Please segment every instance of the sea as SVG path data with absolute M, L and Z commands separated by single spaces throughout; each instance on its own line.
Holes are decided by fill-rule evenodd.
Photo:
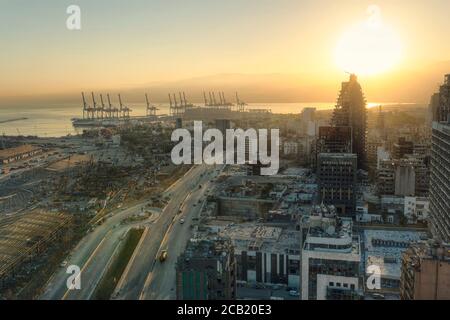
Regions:
M 16 106 L 12 107 L 4 106 L 0 106 L 0 134 L 7 136 L 17 136 L 60 137 L 82 133 L 83 128 L 76 128 L 72 126 L 72 118 L 82 118 L 82 107 L 78 104 L 56 104 L 58 105 L 34 106 Z M 307 107 L 313 107 L 319 110 L 326 110 L 334 108 L 336 102 L 325 103 L 321 102 L 315 103 L 308 103 L 300 102 L 298 103 L 249 103 L 247 108 L 265 108 L 270 109 L 273 113 L 292 114 L 298 114 L 303 109 Z M 130 104 L 132 111 L 131 116 L 142 116 L 146 114 L 146 108 L 145 104 L 138 104 Z M 169 114 L 169 104 L 155 104 L 159 109 L 157 114 Z M 368 107 L 382 105 L 401 105 L 397 103 L 368 103 Z

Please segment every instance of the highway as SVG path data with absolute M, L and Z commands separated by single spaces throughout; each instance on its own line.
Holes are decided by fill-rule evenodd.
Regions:
M 206 184 L 218 174 L 216 167 L 203 164 L 194 167 L 175 183 L 166 191 L 170 199 L 169 203 L 164 209 L 159 219 L 149 227 L 149 231 L 138 248 L 134 259 L 130 260 L 130 264 L 120 280 L 113 297 L 115 299 L 133 300 L 141 298 L 146 295 L 144 287 L 148 287 L 151 283 L 151 274 L 157 263 L 158 254 L 163 248 L 166 242 L 170 245 L 172 239 L 171 234 L 177 234 L 176 244 L 176 248 L 172 254 L 169 250 L 168 259 L 168 263 L 165 267 L 170 271 L 176 257 L 177 253 L 181 251 L 190 235 L 190 229 L 188 224 L 179 225 L 178 220 L 183 214 L 186 214 L 194 203 L 198 201 L 207 188 Z M 204 185 L 201 189 L 198 185 Z M 153 287 L 150 287 L 150 293 Z
M 82 299 L 86 300 L 90 298 L 97 285 L 106 269 L 108 263 L 113 255 L 115 249 L 122 239 L 127 230 L 133 226 L 129 224 L 125 225 L 120 224 L 121 220 L 140 212 L 142 207 L 147 203 L 143 202 L 128 208 L 119 209 L 101 225 L 96 228 L 85 236 L 72 251 L 67 261 L 67 265 L 59 269 L 49 280 L 40 299 L 47 300 L 74 299 Z M 71 265 L 78 265 L 81 271 L 81 290 L 67 290 L 66 281 L 70 275 L 66 273 L 66 268 Z M 159 215 L 152 215 L 147 223 L 151 223 L 159 217 Z
M 183 204 L 180 213 L 176 216 L 168 230 L 160 246 L 159 251 L 163 250 L 167 250 L 168 254 L 166 261 L 162 263 L 158 261 L 154 262 L 151 270 L 147 277 L 144 287 L 138 299 L 151 300 L 159 300 L 176 299 L 175 283 L 176 277 L 175 267 L 178 256 L 184 251 L 187 241 L 191 238 L 192 232 L 192 228 L 195 223 L 193 219 L 199 217 L 202 208 L 205 201 L 205 194 L 212 189 L 210 179 L 218 174 L 215 171 L 210 171 L 209 179 L 203 184 L 201 188 L 196 188 L 190 192 Z M 184 219 L 184 224 L 180 223 L 180 219 Z

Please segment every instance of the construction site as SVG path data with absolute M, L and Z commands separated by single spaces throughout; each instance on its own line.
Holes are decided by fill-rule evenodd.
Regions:
M 56 257 L 62 253 L 70 245 L 70 241 L 73 236 L 68 230 L 73 229 L 73 217 L 67 214 L 38 211 L 34 211 L 27 214 L 1 220 L 0 227 L 0 299 L 17 298 L 32 298 L 27 294 L 37 288 L 45 284 L 41 281 L 46 278 L 44 273 L 48 268 L 47 262 L 49 262 L 46 258 L 52 255 Z M 41 277 L 36 277 L 36 272 L 40 273 Z

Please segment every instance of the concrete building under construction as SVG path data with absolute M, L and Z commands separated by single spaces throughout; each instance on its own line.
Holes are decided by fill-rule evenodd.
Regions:
M 349 81 L 342 83 L 336 106 L 333 114 L 332 121 L 332 126 L 346 126 L 351 127 L 352 135 L 352 153 L 357 154 L 358 169 L 366 169 L 366 134 L 367 118 L 366 101 L 360 85 L 357 80 L 357 76 L 351 73 Z

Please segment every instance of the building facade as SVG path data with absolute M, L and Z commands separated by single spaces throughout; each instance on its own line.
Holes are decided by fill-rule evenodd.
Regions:
M 176 268 L 176 294 L 178 300 L 228 300 L 236 298 L 236 266 L 234 256 L 234 250 L 230 241 L 225 239 L 220 239 L 216 240 L 190 240 L 184 253 L 178 257 Z
M 332 121 L 332 126 L 344 126 L 351 127 L 352 133 L 352 153 L 357 154 L 358 168 L 361 169 L 366 169 L 366 152 L 367 118 L 366 101 L 360 85 L 355 74 L 351 74 L 348 82 L 343 82 L 341 86 L 341 90 L 338 97 L 336 106 L 333 114 Z
M 344 216 L 353 216 L 356 203 L 356 197 L 355 193 L 356 185 L 357 159 L 356 154 L 342 153 L 321 153 L 318 157 L 318 168 L 317 172 L 319 185 L 319 192 L 320 200 L 325 204 L 335 205 L 338 214 Z
M 400 287 L 400 296 L 402 300 L 450 300 L 450 245 L 446 244 L 430 243 L 422 242 L 413 245 L 403 254 L 402 261 Z
M 432 133 L 431 161 L 430 190 L 430 218 L 431 230 L 434 235 L 446 242 L 450 242 L 450 155 L 450 123 L 438 122 L 433 122 Z
M 246 225 L 232 226 L 221 231 L 221 236 L 226 236 L 230 238 L 233 243 L 237 268 L 236 278 L 239 283 L 257 283 L 271 285 L 284 285 L 293 288 L 299 289 L 300 283 L 300 265 L 301 235 L 299 231 L 295 230 L 289 230 L 277 227 Z
M 337 300 L 360 299 L 361 295 L 361 287 L 360 270 L 361 256 L 359 236 L 353 234 L 352 229 L 352 219 L 332 216 L 326 217 L 320 216 L 311 216 L 309 222 L 309 228 L 303 246 L 301 264 L 301 275 L 302 287 L 301 294 L 302 300 Z

